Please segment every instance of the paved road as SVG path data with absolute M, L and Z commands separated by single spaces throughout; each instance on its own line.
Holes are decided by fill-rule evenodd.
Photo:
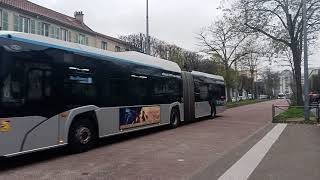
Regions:
M 196 123 L 188 124 L 173 130 L 159 129 L 153 133 L 149 131 L 131 134 L 110 139 L 104 140 L 98 148 L 82 154 L 70 155 L 63 154 L 64 149 L 44 152 L 8 159 L 0 162 L 0 180 L 29 179 L 138 179 L 189 179 L 206 170 L 211 163 L 218 162 L 223 157 L 237 147 L 242 146 L 256 134 L 263 131 L 266 127 L 271 126 L 271 105 L 274 103 L 284 103 L 277 100 L 230 109 L 223 113 L 222 116 L 212 120 L 204 120 Z

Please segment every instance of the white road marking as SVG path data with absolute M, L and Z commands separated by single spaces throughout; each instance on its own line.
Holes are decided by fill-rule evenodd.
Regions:
M 217 180 L 247 180 L 251 174 L 256 168 L 273 145 L 279 137 L 285 128 L 286 128 L 287 124 L 278 124 L 265 136 L 256 144 L 232 166 Z

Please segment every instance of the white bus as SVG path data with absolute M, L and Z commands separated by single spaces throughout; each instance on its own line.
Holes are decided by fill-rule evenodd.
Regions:
M 127 52 L 115 53 L 77 44 L 29 34 L 1 31 L 0 36 L 0 155 L 8 157 L 66 145 L 75 152 L 82 152 L 91 148 L 99 138 L 165 125 L 169 125 L 174 128 L 184 121 L 192 121 L 203 116 L 214 116 L 225 109 L 225 89 L 223 77 L 197 72 L 183 72 L 176 63 L 160 59 L 135 52 Z

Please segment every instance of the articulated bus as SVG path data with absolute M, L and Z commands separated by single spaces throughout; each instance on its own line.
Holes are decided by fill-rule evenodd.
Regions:
M 110 52 L 94 48 L 35 35 L 14 32 L 2 31 L 0 37 L 0 156 L 8 157 L 67 145 L 73 152 L 82 152 L 91 148 L 99 138 L 121 134 L 164 125 L 174 128 L 181 122 L 193 121 L 203 116 L 214 116 L 225 109 L 225 85 L 222 77 L 199 72 L 183 72 L 176 63 L 135 52 Z

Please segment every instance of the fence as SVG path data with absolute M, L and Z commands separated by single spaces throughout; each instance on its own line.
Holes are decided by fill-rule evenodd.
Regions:
M 299 123 L 306 122 L 304 118 L 304 106 L 299 106 L 279 105 L 272 105 L 272 121 L 276 123 L 287 123 L 291 122 L 294 123 Z M 315 104 L 316 105 L 312 105 L 308 106 L 310 116 L 310 120 L 307 122 L 314 123 L 319 123 L 320 121 L 320 106 Z

